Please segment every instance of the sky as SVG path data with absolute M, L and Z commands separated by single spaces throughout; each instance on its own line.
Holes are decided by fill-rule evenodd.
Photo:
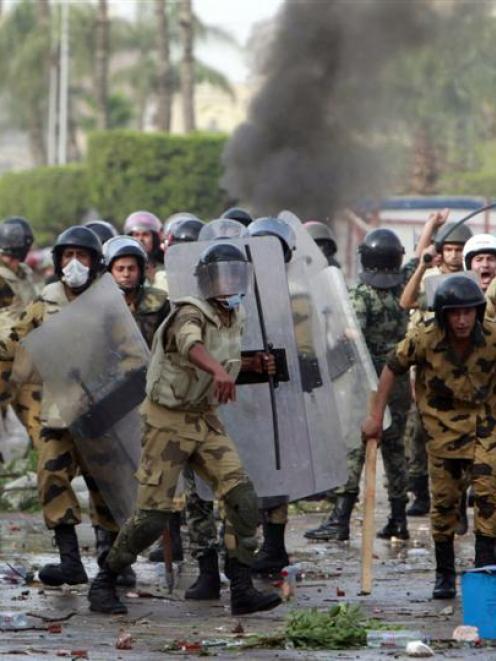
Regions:
M 257 22 L 271 18 L 283 4 L 284 0 L 193 0 L 193 8 L 203 22 L 221 27 L 227 31 L 232 32 L 241 45 L 244 45 L 251 32 L 252 28 Z M 226 46 L 211 42 L 199 45 L 197 49 L 197 56 L 210 65 L 222 71 L 233 83 L 244 82 L 249 73 L 243 54 Z M 128 17 L 132 18 L 140 5 L 147 3 L 153 3 L 153 0 L 109 0 L 111 10 Z M 4 5 L 6 9 L 17 0 L 4 0 Z M 70 4 L 88 0 L 68 0 Z M 54 4 L 61 0 L 51 0 Z

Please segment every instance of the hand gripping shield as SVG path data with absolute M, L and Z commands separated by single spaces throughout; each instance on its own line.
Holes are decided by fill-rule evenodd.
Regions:
M 227 431 L 236 444 L 244 466 L 254 483 L 258 496 L 263 499 L 263 506 L 267 507 L 281 499 L 295 500 L 333 487 L 346 480 L 345 462 L 336 470 L 336 458 L 325 444 L 323 448 L 313 446 L 315 439 L 309 432 L 311 423 L 305 400 L 318 391 L 323 400 L 331 401 L 331 394 L 320 381 L 317 369 L 308 368 L 309 375 L 304 376 L 301 370 L 304 363 L 299 355 L 285 265 L 279 240 L 273 236 L 228 241 L 243 251 L 253 265 L 254 282 L 243 301 L 246 312 L 246 323 L 243 338 L 243 356 L 270 348 L 276 357 L 277 375 L 271 387 L 266 376 L 242 372 L 237 391 L 237 401 L 219 409 Z M 199 257 L 208 245 L 207 241 L 195 244 L 172 246 L 166 257 L 166 266 L 170 284 L 170 295 L 172 301 L 188 296 L 198 296 L 199 292 L 194 272 Z
M 136 408 L 144 398 L 146 373 L 149 351 L 119 289 L 109 274 L 105 274 L 74 300 L 28 335 L 22 342 L 43 382 L 44 426 L 49 427 L 69 428 L 80 451 L 116 520 L 121 521 L 130 513 L 135 492 L 134 475 L 138 461 L 141 438 Z
M 297 238 L 297 247 L 294 255 L 303 263 L 307 274 L 316 320 L 320 327 L 325 342 L 324 351 L 326 370 L 330 380 L 345 444 L 348 449 L 359 447 L 361 443 L 361 424 L 368 408 L 368 402 L 371 392 L 377 390 L 377 375 L 349 298 L 347 288 L 341 272 L 338 268 L 328 266 L 327 261 L 295 215 L 288 211 L 284 211 L 278 216 L 293 227 Z M 385 418 L 385 427 L 390 424 L 389 411 Z

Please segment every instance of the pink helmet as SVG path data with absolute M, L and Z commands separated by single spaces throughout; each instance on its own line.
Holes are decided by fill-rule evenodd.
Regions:
M 136 230 L 155 232 L 158 236 L 161 233 L 162 225 L 159 219 L 153 213 L 142 210 L 131 213 L 126 219 L 124 225 L 124 234 L 130 234 Z

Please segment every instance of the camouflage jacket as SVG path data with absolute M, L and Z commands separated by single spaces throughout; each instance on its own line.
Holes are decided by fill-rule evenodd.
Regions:
M 145 286 L 140 289 L 137 300 L 129 307 L 149 347 L 152 347 L 153 337 L 158 328 L 170 312 L 170 304 L 166 292 L 162 290 L 152 287 Z
M 399 302 L 404 286 L 412 274 L 419 260 L 411 260 L 403 269 L 404 283 L 390 289 L 378 289 L 364 283 L 360 283 L 350 291 L 350 299 L 376 370 L 380 373 L 390 352 L 399 341 L 405 336 L 409 318 L 409 313 L 401 308 Z
M 395 374 L 403 374 L 412 366 L 416 366 L 416 401 L 426 435 L 428 454 L 443 458 L 473 458 L 475 441 L 480 440 L 493 448 L 496 438 L 496 419 L 494 415 L 496 407 L 496 322 L 486 320 L 483 325 L 477 324 L 473 334 L 473 347 L 471 352 L 463 361 L 452 349 L 445 332 L 432 319 L 412 327 L 405 338 L 400 342 L 389 356 L 387 364 Z
M 10 326 L 19 316 L 26 306 L 36 298 L 36 291 L 32 272 L 28 265 L 21 263 L 17 271 L 13 271 L 5 264 L 0 261 L 0 322 L 3 327 Z
M 486 317 L 492 319 L 496 319 L 496 278 L 493 278 L 488 287 L 485 294 L 486 299 L 487 303 L 486 312 Z

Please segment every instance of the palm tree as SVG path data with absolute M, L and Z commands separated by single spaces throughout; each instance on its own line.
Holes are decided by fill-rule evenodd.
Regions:
M 156 123 L 158 129 L 164 131 L 169 131 L 171 123 L 171 109 L 173 93 L 169 38 L 169 30 L 168 19 L 166 10 L 167 6 L 167 0 L 155 0 L 155 14 L 157 25 L 157 49 L 158 53 L 157 70 L 157 97 L 158 105 Z
M 180 21 L 182 49 L 182 57 L 180 73 L 182 104 L 184 131 L 190 132 L 196 129 L 194 99 L 194 57 L 193 53 L 194 41 L 194 21 L 191 0 L 181 0 L 180 11 Z
M 100 129 L 106 129 L 108 125 L 108 78 L 109 56 L 109 24 L 107 0 L 99 0 L 96 21 L 96 44 L 95 67 L 95 91 L 97 111 L 97 127 Z

